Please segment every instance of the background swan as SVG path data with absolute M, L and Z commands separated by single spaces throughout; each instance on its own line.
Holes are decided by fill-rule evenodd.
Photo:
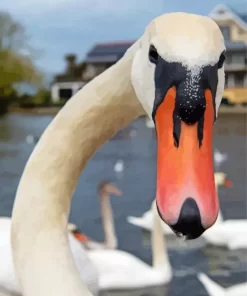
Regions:
M 100 200 L 101 215 L 102 223 L 104 234 L 104 242 L 98 242 L 83 234 L 81 232 L 77 226 L 71 223 L 70 224 L 69 228 L 83 245 L 88 249 L 117 249 L 117 238 L 114 225 L 114 220 L 111 207 L 110 200 L 110 193 L 117 196 L 121 196 L 122 192 L 113 184 L 109 182 L 102 182 L 98 187 L 98 192 Z
M 247 234 L 239 235 L 232 237 L 234 238 L 228 241 L 227 246 L 230 250 L 243 249 L 247 249 L 247 235 L 245 235 Z M 236 225 L 237 228 L 240 225 Z M 247 227 L 247 225 L 244 226 Z
M 222 220 L 220 223 L 216 223 L 213 227 L 207 230 L 203 233 L 203 237 L 209 244 L 217 246 L 223 246 L 233 248 L 235 249 L 240 248 L 247 248 L 247 244 L 245 242 L 245 237 L 247 237 L 247 219 L 230 219 L 224 220 L 222 216 Z M 231 182 L 226 178 L 226 174 L 218 172 L 216 176 L 217 176 L 216 183 L 224 181 L 228 187 L 231 186 Z
M 7 217 L 1 217 L 0 220 L 0 263 L 1 261 L 0 268 L 0 287 L 5 289 L 7 292 L 12 293 L 21 294 L 20 288 L 16 279 L 12 260 L 11 245 L 10 241 L 11 225 L 11 219 Z
M 21 295 L 21 290 L 16 278 L 12 259 L 11 246 L 10 242 L 11 224 L 11 219 L 8 217 L 1 217 L 0 220 L 0 296 L 1 294 L 1 288 L 5 293 Z M 98 295 L 99 288 L 98 283 L 98 274 L 97 270 L 94 265 L 89 258 L 86 251 L 77 239 L 70 232 L 68 233 L 69 239 L 69 243 L 76 266 L 79 272 L 81 278 L 87 285 L 94 296 Z M 59 248 L 57 251 L 59 252 Z
M 153 226 L 153 216 L 152 211 L 151 209 L 146 212 L 140 217 L 128 216 L 127 219 L 128 223 L 129 223 L 138 227 L 140 227 L 148 231 L 151 231 Z M 226 174 L 225 174 L 221 172 L 216 172 L 214 175 L 216 187 L 217 192 L 219 186 L 231 187 L 232 186 L 231 181 L 227 179 Z M 162 226 L 164 234 L 169 235 L 174 235 L 174 233 L 171 229 L 166 223 L 162 223 Z M 221 211 L 219 211 L 219 214 L 215 224 L 217 224 L 223 221 L 223 217 L 222 216 Z
M 172 278 L 172 270 L 167 252 L 167 249 L 164 236 L 162 235 L 161 220 L 158 215 L 155 200 L 152 205 L 152 212 L 154 216 L 154 227 L 152 233 L 152 243 L 153 265 L 151 266 L 141 260 L 133 255 L 127 252 L 119 250 L 111 250 L 107 249 L 101 250 L 89 250 L 88 253 L 89 257 L 98 269 L 99 275 L 99 286 L 101 290 L 142 288 L 150 286 L 155 286 L 167 284 Z
M 99 290 L 124 289 L 141 288 L 156 285 L 163 285 L 169 282 L 172 277 L 172 269 L 170 264 L 164 239 L 161 235 L 161 221 L 157 213 L 156 204 L 154 200 L 152 207 L 152 215 L 154 215 L 154 225 L 152 237 L 153 266 L 150 266 L 131 254 L 120 250 L 116 250 L 117 244 L 117 238 L 115 230 L 114 219 L 109 197 L 110 197 L 110 194 L 118 195 L 122 195 L 121 191 L 114 185 L 108 182 L 102 182 L 99 186 L 99 190 L 101 209 L 102 224 L 104 231 L 105 239 L 105 243 L 99 243 L 94 241 L 89 238 L 85 240 L 85 236 L 82 237 L 82 244 L 85 245 L 88 250 L 88 255 L 92 263 L 96 266 L 99 276 Z M 70 229 L 80 238 L 80 230 L 74 225 L 70 223 Z
M 157 190 L 163 194 L 158 195 L 157 202 L 163 220 L 182 232 L 188 239 L 193 239 L 201 235 L 205 229 L 212 226 L 218 214 L 218 201 L 215 191 L 213 172 L 212 149 L 213 126 L 224 91 L 224 38 L 217 24 L 208 17 L 182 13 L 169 13 L 156 18 L 148 25 L 142 37 L 136 41 L 118 62 L 87 84 L 68 101 L 48 126 L 35 147 L 26 165 L 18 187 L 12 214 L 12 232 L 11 236 L 13 261 L 24 296 L 44 296 L 52 294 L 54 296 L 88 296 L 92 294 L 80 277 L 71 253 L 67 232 L 67 226 L 72 196 L 83 168 L 95 152 L 118 131 L 135 119 L 145 113 L 154 118 L 158 137 L 158 181 Z M 180 210 L 184 202 L 186 207 L 198 206 L 202 215 L 191 216 L 183 212 L 181 217 L 189 219 L 189 223 L 173 225 L 180 215 Z M 192 99 L 186 107 L 190 115 L 183 114 L 173 119 L 174 110 L 178 111 L 176 102 L 184 103 L 190 94 Z M 179 164 L 183 176 L 190 179 L 193 175 L 193 182 L 190 189 L 186 180 L 178 179 L 176 169 Z M 185 122 L 190 123 L 194 120 L 199 121 L 198 114 L 203 115 L 203 121 L 197 122 L 200 126 L 204 122 L 203 128 L 197 133 L 196 125 L 189 127 Z M 170 184 L 171 179 L 179 186 L 175 192 L 171 186 L 167 192 L 163 192 L 163 184 Z M 188 190 L 196 191 L 200 194 L 193 194 L 194 202 L 186 200 Z M 172 203 L 172 209 L 166 206 L 171 200 L 170 190 L 177 198 Z M 190 169 L 199 165 L 207 169 L 198 171 Z M 196 105 L 201 109 L 199 113 L 195 116 Z M 201 228 L 195 228 L 198 222 L 203 224 Z M 204 90 L 205 80 L 210 87 Z M 184 157 L 190 160 L 190 164 L 185 161 Z M 203 143 L 200 142 L 203 132 Z M 154 74 L 161 70 L 160 75 Z M 181 135 L 178 131 L 181 125 Z M 201 185 L 205 190 L 200 190 Z
M 210 229 L 206 231 L 203 235 L 207 242 L 215 246 L 226 246 L 224 247 L 232 246 L 232 248 L 240 248 L 247 247 L 247 246 L 244 242 L 244 241 L 243 237 L 247 237 L 247 219 L 230 219 L 228 220 L 224 220 L 223 222 L 219 223 Z M 236 241 L 236 243 L 233 242 Z
M 209 295 L 210 296 L 246 296 L 247 294 L 247 282 L 239 284 L 233 286 L 228 288 L 224 288 L 222 287 L 211 279 L 205 274 L 203 273 L 199 273 L 198 276 L 198 278 L 202 284 L 203 284 Z

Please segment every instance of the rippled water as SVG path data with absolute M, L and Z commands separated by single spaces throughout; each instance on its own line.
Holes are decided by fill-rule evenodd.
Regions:
M 115 183 L 124 193 L 124 197 L 112 198 L 116 226 L 119 242 L 119 248 L 132 253 L 151 265 L 150 235 L 131 225 L 126 222 L 126 216 L 130 215 L 139 216 L 149 208 L 155 192 L 156 158 L 156 139 L 154 130 L 146 128 L 144 119 L 140 118 L 131 125 L 119 133 L 99 150 L 89 162 L 79 181 L 77 189 L 73 197 L 70 220 L 78 225 L 86 234 L 95 239 L 101 241 L 103 237 L 98 200 L 96 193 L 96 186 L 103 179 L 107 179 Z M 170 285 L 142 290 L 123 292 L 112 292 L 108 295 L 146 295 L 179 296 L 187 293 L 191 296 L 204 296 L 208 294 L 196 278 L 196 272 L 203 271 L 207 273 L 220 284 L 226 287 L 246 280 L 246 274 L 247 251 L 242 250 L 232 251 L 203 245 L 199 239 L 193 243 L 187 244 L 174 239 L 168 241 L 170 261 L 174 270 L 174 277 Z M 38 138 L 52 119 L 52 116 L 17 115 L 11 114 L 0 121 L 0 216 L 10 216 L 17 186 L 25 164 L 34 146 L 26 142 L 26 137 L 31 134 Z M 221 151 L 228 154 L 229 158 L 227 162 L 223 163 L 219 170 L 226 172 L 228 176 L 234 183 L 234 187 L 230 189 L 223 188 L 219 189 L 221 208 L 224 218 L 246 218 L 246 128 L 246 115 L 225 115 L 221 114 L 215 126 L 214 146 Z M 113 166 L 118 159 L 122 159 L 125 164 L 124 175 L 120 178 L 113 172 Z

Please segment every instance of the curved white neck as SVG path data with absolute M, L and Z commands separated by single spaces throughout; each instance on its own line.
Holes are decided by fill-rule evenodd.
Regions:
M 12 241 L 13 257 L 16 273 L 25 296 L 66 296 L 70 295 L 77 296 L 86 296 L 91 295 L 87 288 L 81 281 L 73 260 L 68 242 L 67 225 L 71 199 L 81 172 L 95 151 L 119 130 L 144 113 L 143 109 L 135 96 L 130 79 L 130 70 L 132 62 L 132 55 L 128 54 L 116 64 L 88 84 L 69 100 L 45 131 L 33 152 L 25 168 L 18 188 L 12 215 Z
M 117 239 L 115 230 L 114 221 L 110 199 L 109 194 L 104 193 L 101 197 L 101 208 L 102 224 L 104 231 L 104 237 L 105 235 L 104 244 L 105 246 L 110 249 L 116 249 L 117 247 Z
M 153 202 L 152 207 L 153 220 L 152 241 L 153 264 L 153 267 L 158 269 L 162 269 L 171 270 L 170 262 L 168 257 L 167 248 L 163 231 L 162 224 L 160 223 L 162 223 L 157 211 L 156 204 L 157 203 Z
M 220 207 L 219 210 L 219 211 L 217 219 L 215 223 L 215 224 L 219 223 L 223 221 L 223 218 Z M 220 187 L 219 181 L 218 183 L 215 179 L 216 192 L 218 196 L 219 185 Z

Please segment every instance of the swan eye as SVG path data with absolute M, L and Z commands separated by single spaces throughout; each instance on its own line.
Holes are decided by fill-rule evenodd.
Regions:
M 153 45 L 150 45 L 149 52 L 149 59 L 151 63 L 157 64 L 159 57 L 159 55 L 156 49 Z
M 222 68 L 223 65 L 225 60 L 225 50 L 220 56 L 218 63 L 218 69 Z

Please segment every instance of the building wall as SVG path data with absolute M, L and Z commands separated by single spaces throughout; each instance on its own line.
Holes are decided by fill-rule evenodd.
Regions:
M 230 34 L 229 39 L 229 40 L 234 41 L 242 41 L 247 42 L 247 31 L 245 31 L 241 28 L 232 20 L 215 20 L 218 25 L 223 28 L 225 27 L 229 27 Z
M 76 93 L 77 93 L 78 90 L 85 85 L 85 84 L 86 83 L 78 81 L 80 82 L 60 82 L 62 83 L 57 82 L 52 85 L 51 90 L 51 98 L 53 102 L 54 103 L 58 103 L 60 100 L 61 99 L 59 93 L 61 88 L 62 89 L 71 89 L 72 91 L 72 96 Z
M 228 52 L 225 65 L 225 89 L 223 97 L 227 99 L 233 103 L 240 103 L 247 102 L 247 55 L 245 51 L 240 51 L 238 52 Z
M 247 102 L 247 52 L 242 50 L 243 51 L 232 51 L 228 50 L 226 54 L 225 70 L 226 76 L 225 90 L 223 96 L 225 98 L 229 101 L 233 103 L 240 103 Z M 247 43 L 247 30 L 245 30 L 237 24 L 230 14 L 229 18 L 213 17 L 214 21 L 219 25 L 224 36 L 224 38 L 234 42 L 242 41 Z M 229 28 L 229 31 L 226 29 Z

